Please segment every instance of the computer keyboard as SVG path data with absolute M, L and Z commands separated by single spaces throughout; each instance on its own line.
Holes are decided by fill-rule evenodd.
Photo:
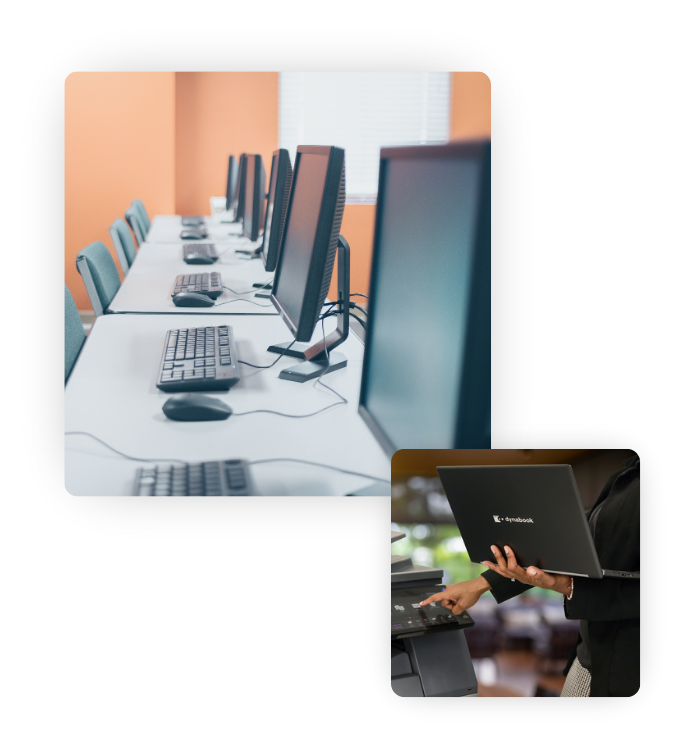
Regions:
M 198 227 L 204 226 L 205 222 L 204 217 L 196 215 L 194 216 L 183 216 L 181 222 L 183 226 Z
M 240 380 L 236 349 L 231 326 L 222 325 L 196 328 L 169 330 L 166 336 L 161 366 L 156 387 L 165 392 L 199 392 L 217 390 L 227 390 Z
M 208 232 L 207 228 L 203 227 L 186 228 L 180 232 L 180 239 L 193 240 L 199 240 L 208 238 Z
M 183 247 L 183 258 L 185 259 L 190 255 L 201 255 L 216 260 L 220 257 L 214 244 L 185 244 Z
M 221 275 L 217 272 L 206 273 L 202 273 L 179 275 L 176 278 L 176 282 L 172 292 L 173 297 L 181 292 L 194 292 L 207 295 L 213 299 L 215 299 L 223 293 L 223 287 L 221 281 Z
M 253 495 L 250 471 L 246 460 L 234 459 L 235 460 L 205 462 L 186 465 L 170 465 L 146 466 L 138 469 L 136 473 L 133 496 L 248 496 Z

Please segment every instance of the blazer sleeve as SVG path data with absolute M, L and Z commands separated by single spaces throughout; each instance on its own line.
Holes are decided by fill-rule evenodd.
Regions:
M 579 619 L 596 622 L 635 619 L 639 619 L 640 613 L 640 580 L 615 579 L 611 578 L 595 579 L 579 577 L 574 577 L 574 588 L 572 600 L 565 600 L 565 616 L 570 619 Z
M 491 587 L 490 592 L 498 604 L 509 599 L 515 597 L 532 588 L 534 586 L 517 581 L 514 581 L 498 574 L 489 569 L 480 575 L 487 580 Z

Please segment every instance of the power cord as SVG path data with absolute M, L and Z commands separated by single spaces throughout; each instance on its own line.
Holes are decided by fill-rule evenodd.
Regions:
M 224 302 L 218 303 L 209 307 L 217 307 L 239 301 L 246 302 L 253 304 L 260 307 L 267 307 L 271 308 L 271 304 L 267 305 L 266 304 L 258 303 L 248 299 L 242 298 L 238 298 L 233 300 L 228 300 Z
M 282 352 L 270 365 L 262 366 L 251 363 L 241 360 L 238 362 L 244 365 L 258 369 L 268 369 L 274 366 L 284 355 Z M 295 341 L 292 341 L 286 349 L 286 351 L 291 348 Z
M 128 455 L 116 449 L 91 433 L 80 431 L 67 431 L 64 435 L 82 435 L 89 436 L 117 454 L 127 459 L 145 462 L 177 462 L 183 464 L 190 464 L 186 461 L 175 458 L 141 458 Z

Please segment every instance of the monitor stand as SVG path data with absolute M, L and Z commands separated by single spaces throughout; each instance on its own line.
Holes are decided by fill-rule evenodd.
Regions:
M 332 350 L 347 339 L 349 331 L 349 295 L 350 257 L 349 246 L 344 237 L 340 234 L 337 247 L 338 265 L 337 281 L 338 299 L 342 312 L 338 315 L 337 327 L 323 339 L 310 346 L 296 342 L 291 345 L 285 342 L 268 347 L 268 351 L 305 360 L 300 364 L 285 369 L 280 372 L 279 378 L 299 382 L 305 382 L 346 366 L 348 361 L 343 354 Z
M 261 244 L 251 249 L 239 248 L 235 249 L 235 253 L 242 254 L 246 256 L 251 259 L 254 259 L 260 256 L 263 250 L 263 245 Z

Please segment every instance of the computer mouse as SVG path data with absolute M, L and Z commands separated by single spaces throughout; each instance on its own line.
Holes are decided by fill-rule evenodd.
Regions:
M 216 303 L 213 299 L 206 295 L 194 292 L 180 292 L 172 298 L 175 306 L 182 307 L 199 307 L 203 308 L 212 306 Z
M 183 260 L 188 264 L 213 264 L 216 260 L 206 255 L 200 254 L 188 254 Z
M 197 240 L 204 239 L 208 237 L 208 231 L 197 228 L 198 229 L 191 229 L 183 230 L 180 234 L 180 238 L 186 240 Z
M 202 421 L 227 419 L 232 413 L 231 407 L 220 400 L 203 394 L 188 393 L 173 396 L 166 401 L 162 408 L 167 417 L 176 421 Z

